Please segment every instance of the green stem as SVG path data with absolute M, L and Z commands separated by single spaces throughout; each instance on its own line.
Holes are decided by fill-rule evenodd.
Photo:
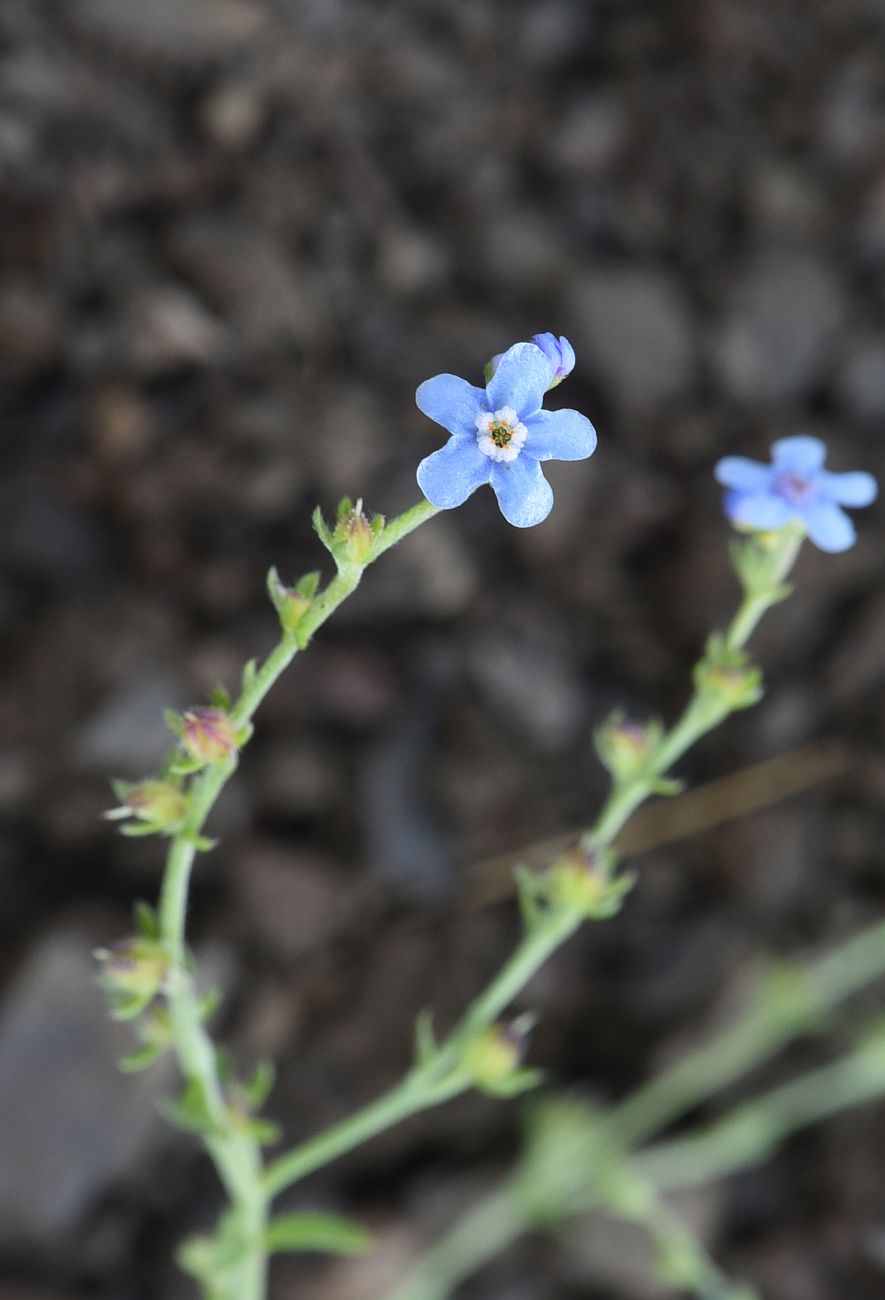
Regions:
M 477 1205 L 433 1248 L 426 1254 L 415 1271 L 390 1295 L 389 1300 L 447 1300 L 459 1284 L 507 1247 L 531 1226 L 520 1199 L 510 1187 L 505 1186 L 491 1194 Z
M 522 990 L 534 974 L 586 918 L 586 912 L 577 907 L 553 907 L 530 926 L 506 965 L 472 1004 L 433 1058 L 437 1074 L 455 1070 L 469 1039 L 491 1025 Z M 318 1166 L 318 1153 L 327 1158 L 343 1154 L 379 1130 L 374 1120 L 391 1106 L 395 1116 L 437 1104 L 442 1099 L 432 1089 L 432 1078 L 418 1070 L 355 1116 L 309 1142 L 281 1156 L 267 1167 L 264 1179 L 265 1191 L 274 1196 Z M 696 691 L 679 720 L 664 737 L 652 764 L 632 781 L 615 784 L 593 827 L 581 839 L 587 849 L 600 850 L 607 848 L 635 808 L 654 792 L 656 782 L 684 752 L 702 735 L 720 723 L 730 710 L 724 706 L 712 708 L 708 699 Z M 746 593 L 725 637 L 732 650 L 742 647 L 764 611 L 782 597 L 774 588 L 764 596 Z M 794 560 L 799 546 L 784 545 L 777 581 L 782 580 Z M 465 1077 L 449 1096 L 468 1089 L 470 1081 Z M 399 1111 L 407 1097 L 408 1111 Z M 427 1091 L 421 1096 L 422 1081 Z
M 654 1145 L 636 1157 L 637 1167 L 659 1188 L 677 1188 L 705 1183 L 761 1162 L 791 1134 L 837 1112 L 885 1095 L 885 1047 L 880 1029 L 870 1040 L 840 1060 L 783 1085 L 738 1108 L 697 1135 Z
M 638 1146 L 742 1076 L 813 1024 L 821 1022 L 835 1007 L 885 971 L 885 923 L 878 923 L 846 942 L 804 970 L 785 973 L 780 990 L 769 981 L 760 988 L 757 1004 L 732 1026 L 687 1055 L 614 1107 L 611 1113 L 612 1130 L 625 1148 Z
M 244 1249 L 223 1279 L 212 1280 L 229 1300 L 263 1300 L 266 1284 L 266 1253 L 264 1241 L 269 1197 L 262 1183 L 263 1160 L 259 1146 L 227 1106 L 218 1071 L 215 1048 L 202 1023 L 200 1002 L 187 959 L 185 936 L 190 879 L 196 851 L 206 821 L 226 783 L 237 767 L 236 754 L 205 769 L 191 784 L 186 820 L 169 845 L 158 910 L 161 939 L 169 952 L 171 965 L 167 993 L 173 1044 L 183 1075 L 190 1086 L 198 1088 L 206 1125 L 205 1146 L 227 1191 Z M 294 632 L 287 630 L 256 672 L 246 680 L 240 696 L 229 712 L 236 728 L 247 728 L 263 699 L 300 650 L 307 646 L 315 632 L 356 588 L 366 567 L 393 545 L 438 512 L 429 502 L 423 501 L 385 525 L 368 559 L 362 563 L 340 563 L 338 573 L 314 599 Z
M 339 1124 L 280 1157 L 266 1168 L 263 1187 L 269 1196 L 274 1196 L 322 1165 L 352 1149 L 405 1116 L 442 1103 L 467 1090 L 472 1080 L 459 1069 L 464 1044 L 494 1022 L 544 962 L 581 923 L 581 914 L 563 910 L 552 913 L 527 934 L 506 964 L 485 991 L 471 1006 L 427 1065 L 416 1068 L 388 1092 Z

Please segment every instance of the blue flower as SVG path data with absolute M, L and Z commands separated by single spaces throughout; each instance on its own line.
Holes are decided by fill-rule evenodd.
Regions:
M 533 335 L 531 341 L 543 352 L 550 362 L 553 368 L 554 374 L 553 386 L 557 385 L 570 374 L 574 368 L 576 361 L 574 349 L 568 340 L 563 336 L 557 337 L 553 334 L 548 332 Z
M 590 456 L 596 447 L 596 432 L 588 419 L 574 410 L 548 411 L 541 409 L 543 398 L 553 379 L 553 366 L 543 351 L 533 343 L 517 343 L 505 352 L 485 388 L 476 387 L 455 375 L 440 374 L 419 385 L 415 399 L 422 412 L 451 433 L 448 443 L 419 463 L 417 481 L 427 499 L 441 510 L 459 506 L 480 486 L 490 482 L 506 520 L 516 527 L 531 527 L 546 518 L 553 505 L 553 493 L 541 470 L 541 460 L 579 460 Z
M 725 457 L 715 467 L 716 480 L 728 489 L 724 504 L 726 513 L 734 523 L 758 530 L 776 530 L 792 522 L 800 524 L 813 543 L 826 552 L 838 552 L 850 548 L 857 538 L 853 524 L 841 506 L 868 506 L 877 496 L 877 483 L 873 476 L 864 472 L 833 473 L 825 469 L 826 446 L 814 437 L 800 435 L 779 440 L 772 445 L 772 464 L 766 465 L 740 457 Z
M 549 388 L 555 387 L 573 371 L 576 361 L 574 349 L 565 336 L 556 336 L 549 332 L 533 335 L 530 341 L 542 351 L 552 366 L 553 376 Z M 490 378 L 495 372 L 504 354 L 500 353 L 492 357 L 486 370 L 486 377 Z

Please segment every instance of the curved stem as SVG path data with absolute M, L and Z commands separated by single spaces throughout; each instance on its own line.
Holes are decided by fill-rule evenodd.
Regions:
M 190 787 L 187 817 L 170 844 L 161 890 L 158 915 L 160 935 L 170 957 L 167 997 L 173 1046 L 189 1089 L 196 1090 L 205 1148 L 215 1164 L 229 1198 L 240 1248 L 223 1278 L 211 1280 L 226 1300 L 264 1300 L 266 1281 L 265 1233 L 269 1195 L 262 1182 L 263 1161 L 259 1144 L 227 1104 L 220 1079 L 215 1048 L 202 1023 L 200 1001 L 188 963 L 185 934 L 190 879 L 196 852 L 206 820 L 237 764 L 236 754 L 203 770 Z M 356 588 L 366 567 L 377 557 L 438 512 L 429 502 L 423 501 L 385 525 L 368 559 L 362 563 L 342 563 L 330 583 L 314 598 L 295 631 L 286 631 L 258 669 L 244 681 L 243 691 L 229 712 L 235 727 L 246 728 L 266 695 L 300 650 L 306 647 L 315 632 Z

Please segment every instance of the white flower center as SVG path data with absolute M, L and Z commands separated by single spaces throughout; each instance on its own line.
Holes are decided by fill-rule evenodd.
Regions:
M 516 411 L 509 407 L 504 407 L 494 412 L 484 412 L 476 416 L 477 440 L 480 450 L 491 459 L 497 462 L 512 462 L 518 457 L 526 442 L 527 430 L 524 424 L 519 421 Z

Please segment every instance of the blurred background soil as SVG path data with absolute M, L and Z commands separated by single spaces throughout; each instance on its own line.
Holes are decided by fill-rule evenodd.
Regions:
M 106 1021 L 89 950 L 128 931 L 131 898 L 157 894 L 162 845 L 120 839 L 99 815 L 112 801 L 106 777 L 147 775 L 166 745 L 160 708 L 200 702 L 276 636 L 262 581 L 271 562 L 289 579 L 324 562 L 309 513 L 348 492 L 388 515 L 415 501 L 414 467 L 443 437 L 413 406 L 415 385 L 443 369 L 477 379 L 488 356 L 540 329 L 567 333 L 580 365 L 550 404 L 579 406 L 598 425 L 600 450 L 587 464 L 549 467 L 558 501 L 549 521 L 525 534 L 506 527 L 485 489 L 389 554 L 273 694 L 213 825 L 223 844 L 199 863 L 191 930 L 201 965 L 228 993 L 217 1027 L 244 1068 L 264 1054 L 282 1061 L 269 1111 L 294 1140 L 374 1096 L 407 1066 L 413 1015 L 428 1005 L 448 1024 L 512 945 L 518 927 L 494 860 L 589 820 L 605 791 L 591 730 L 614 706 L 673 717 L 704 635 L 735 603 L 713 463 L 725 452 L 764 457 L 772 439 L 804 429 L 828 440 L 832 468 L 885 470 L 885 5 L 874 0 L 422 0 L 384 5 L 343 0 L 2 0 L 0 8 L 0 365 L 4 409 L 0 472 L 0 1300 L 183 1300 L 193 1292 L 169 1261 L 176 1240 L 211 1223 L 220 1199 L 208 1164 L 153 1114 L 175 1072 L 122 1077 L 113 1066 L 129 1038 Z M 617 921 L 587 929 L 538 977 L 522 1001 L 542 1013 L 530 1059 L 559 1085 L 614 1098 L 730 1014 L 760 953 L 815 953 L 883 912 L 885 605 L 882 507 L 858 515 L 860 543 L 844 556 L 801 555 L 795 598 L 769 616 L 756 642 L 770 696 L 703 744 L 680 768 L 695 786 L 780 755 L 777 767 L 641 827 L 638 885 Z M 769 1166 L 693 1197 L 684 1209 L 724 1265 L 779 1300 L 885 1296 L 882 1109 L 866 1108 L 793 1141 Z M 357 1214 L 380 1238 L 377 1252 L 358 1262 L 288 1259 L 273 1276 L 278 1300 L 370 1300 L 503 1169 L 517 1145 L 518 1107 L 471 1098 L 414 1120 L 313 1178 L 290 1203 Z M 475 1300 L 647 1300 L 660 1292 L 635 1271 L 636 1246 L 586 1223 L 560 1240 L 523 1242 L 463 1291 Z M 790 1052 L 791 1069 L 824 1058 L 845 1036 Z

